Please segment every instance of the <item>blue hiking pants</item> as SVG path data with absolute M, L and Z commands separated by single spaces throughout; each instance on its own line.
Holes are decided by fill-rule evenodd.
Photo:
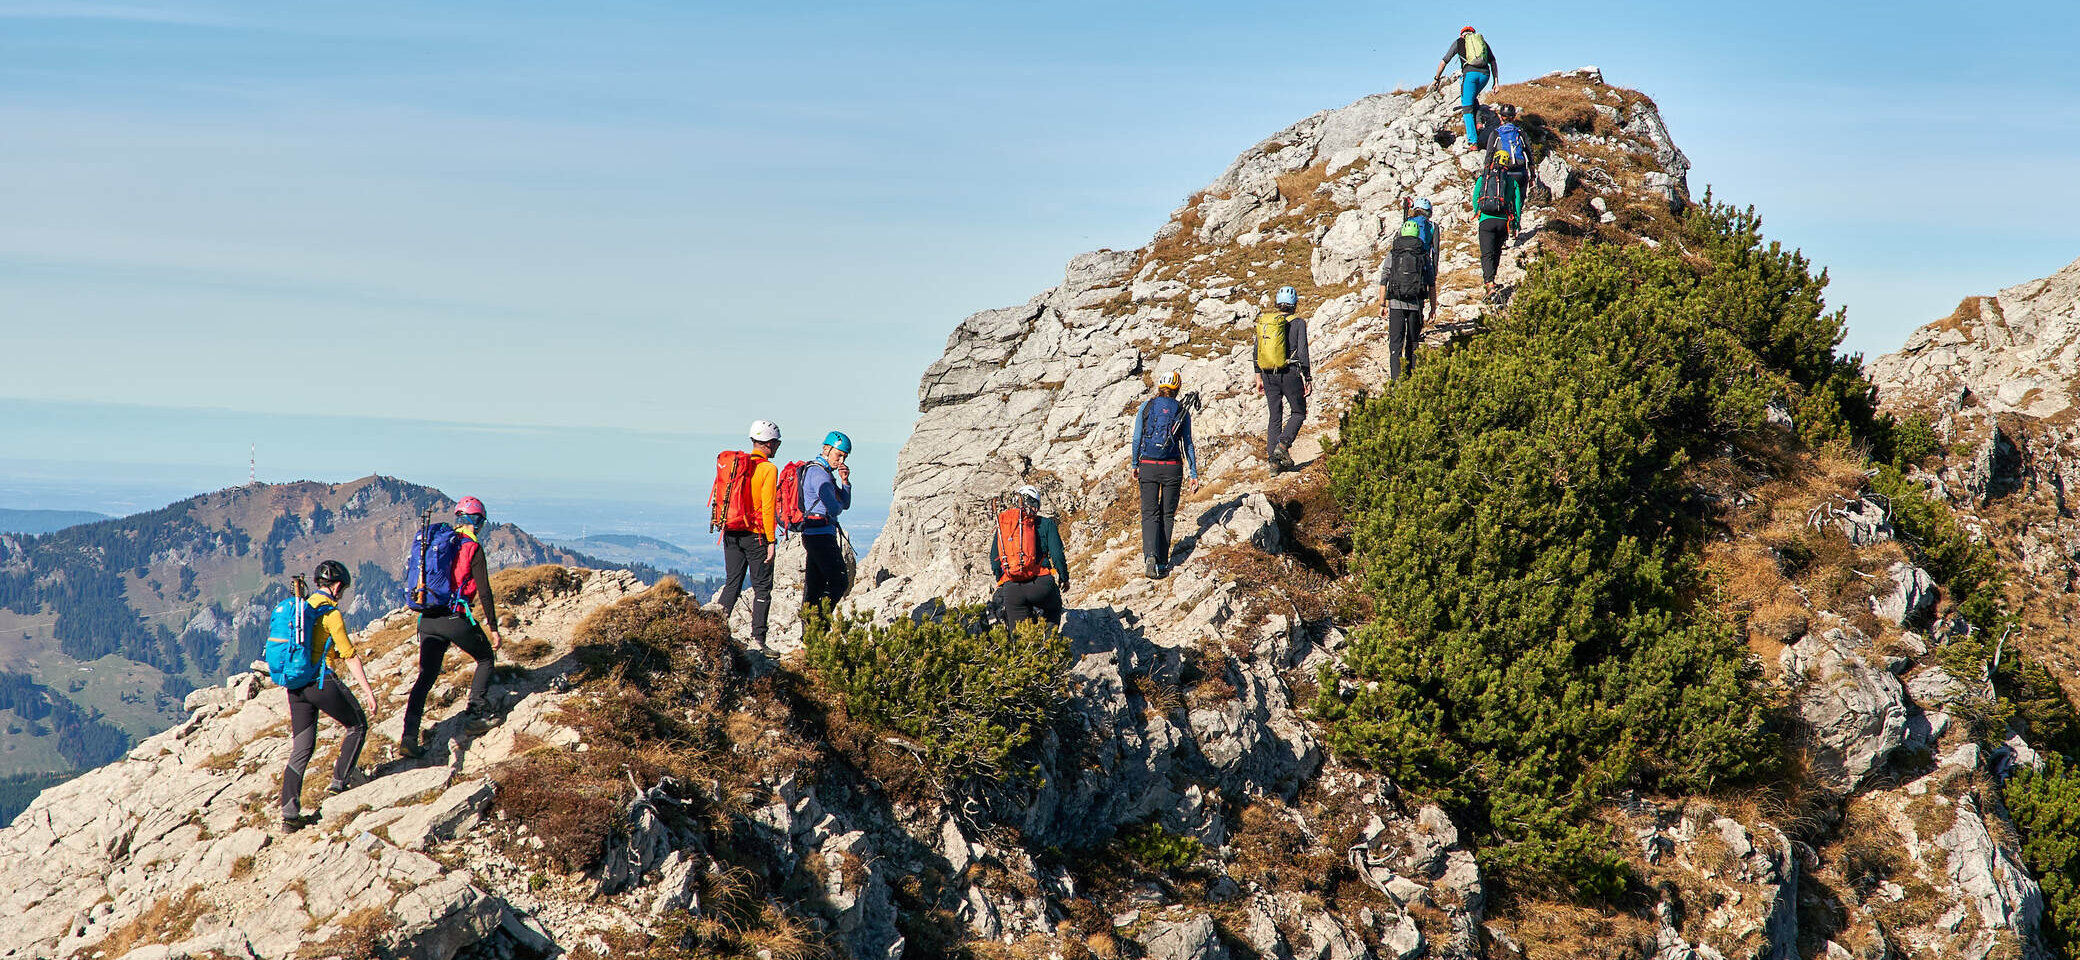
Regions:
M 1488 74 L 1482 71 L 1468 70 L 1463 73 L 1461 86 L 1462 100 L 1462 114 L 1464 121 L 1467 144 L 1472 145 L 1478 142 L 1476 127 L 1476 108 L 1478 95 L 1485 88 L 1490 78 Z

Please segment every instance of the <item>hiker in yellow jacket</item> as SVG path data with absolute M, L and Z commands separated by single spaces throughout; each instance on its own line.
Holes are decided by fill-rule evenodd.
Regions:
M 338 605 L 351 587 L 351 576 L 341 562 L 327 559 L 316 566 L 313 579 L 319 589 L 303 600 L 318 619 L 314 631 L 325 658 L 316 681 L 288 691 L 292 746 L 282 778 L 280 809 L 283 827 L 293 831 L 316 820 L 301 811 L 301 795 L 307 766 L 315 751 L 318 714 L 322 712 L 345 726 L 328 793 L 337 794 L 355 786 L 358 759 L 371 722 L 366 711 L 338 675 L 340 666 L 345 666 L 371 706 L 378 703 L 366 675 L 364 666 L 351 641 Z

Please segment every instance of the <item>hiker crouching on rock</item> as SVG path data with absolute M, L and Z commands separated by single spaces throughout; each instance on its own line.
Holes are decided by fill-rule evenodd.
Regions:
M 1189 413 L 1176 397 L 1181 385 L 1181 375 L 1174 371 L 1165 374 L 1157 381 L 1156 395 L 1143 403 L 1135 415 L 1129 453 L 1139 487 L 1145 575 L 1156 580 L 1168 575 L 1174 522 L 1182 485 L 1188 477 L 1192 487 L 1197 488 L 1196 456 Z
M 750 642 L 763 646 L 767 636 L 776 543 L 778 468 L 771 462 L 782 442 L 778 425 L 766 420 L 756 420 L 749 426 L 750 451 L 726 451 L 717 457 L 717 471 L 711 495 L 711 529 L 721 531 L 725 563 L 725 586 L 715 602 L 704 608 L 722 613 L 726 619 L 733 610 L 748 576 L 753 592 Z
M 368 714 L 338 675 L 340 665 L 344 664 L 370 704 L 378 703 L 367 679 L 364 666 L 349 637 L 339 606 L 351 585 L 351 577 L 341 562 L 327 559 L 318 565 L 312 578 L 318 589 L 307 597 L 293 597 L 278 606 L 268 646 L 289 642 L 323 654 L 314 656 L 304 653 L 307 672 L 300 676 L 283 675 L 276 667 L 297 651 L 269 649 L 270 673 L 285 686 L 289 705 L 292 746 L 282 780 L 280 808 L 283 828 L 292 831 L 317 820 L 301 811 L 301 795 L 306 768 L 315 751 L 318 716 L 321 712 L 345 726 L 328 793 L 337 794 L 350 788 L 369 726 Z
M 835 605 L 850 589 L 839 533 L 838 515 L 850 506 L 851 488 L 846 460 L 851 448 L 849 436 L 833 430 L 826 437 L 820 455 L 803 466 L 800 482 L 804 520 L 799 528 L 806 555 L 803 598 L 804 608 L 815 609 L 826 600 Z
M 1257 320 L 1255 360 L 1258 375 L 1257 392 L 1267 397 L 1269 420 L 1267 435 L 1267 458 L 1274 473 L 1292 466 L 1289 447 L 1296 439 L 1307 412 L 1306 397 L 1311 394 L 1311 370 L 1308 351 L 1306 319 L 1294 315 L 1298 304 L 1297 290 L 1290 286 L 1279 288 L 1275 298 L 1276 310 L 1263 312 Z
M 454 532 L 464 539 L 457 553 L 453 577 L 457 601 L 454 607 L 421 612 L 418 619 L 419 669 L 408 696 L 399 749 L 404 756 L 417 760 L 427 752 L 418 735 L 426 700 L 439 677 L 448 648 L 456 646 L 475 660 L 465 717 L 465 731 L 472 735 L 483 734 L 501 723 L 488 709 L 488 696 L 496 651 L 502 647 L 502 639 L 496 628 L 497 612 L 486 557 L 478 538 L 489 517 L 483 502 L 473 496 L 464 498 L 455 506 Z M 472 601 L 481 608 L 481 617 L 472 612 Z
M 1030 485 L 1019 488 L 1012 504 L 997 515 L 997 529 L 990 551 L 991 572 L 999 580 L 994 603 L 1002 611 L 1006 627 L 1014 627 L 1027 620 L 1041 619 L 1058 628 L 1064 615 L 1062 593 L 1070 586 L 1065 554 L 1056 519 L 1040 516 L 1040 492 Z

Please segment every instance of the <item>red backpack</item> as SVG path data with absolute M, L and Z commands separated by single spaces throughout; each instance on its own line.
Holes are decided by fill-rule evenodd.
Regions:
M 718 454 L 716 474 L 711 491 L 711 530 L 731 532 L 763 532 L 753 493 L 753 481 L 757 466 L 766 459 L 756 452 L 730 450 Z
M 801 485 L 801 473 L 807 465 L 807 461 L 795 461 L 787 464 L 780 470 L 776 494 L 777 523 L 783 529 L 790 532 L 798 531 L 809 518 L 804 509 Z
M 1047 572 L 1040 554 L 1036 515 L 1021 507 L 1014 506 L 1001 511 L 998 517 L 998 532 L 999 558 L 1002 569 L 1000 582 L 1015 581 L 1029 581 Z

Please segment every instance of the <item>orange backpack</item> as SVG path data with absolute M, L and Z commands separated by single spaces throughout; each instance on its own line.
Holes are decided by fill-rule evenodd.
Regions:
M 1001 511 L 998 517 L 998 534 L 999 558 L 1003 573 L 999 582 L 1029 581 L 1047 572 L 1040 551 L 1036 515 L 1021 507 L 1014 506 Z
M 776 523 L 782 530 L 796 533 L 809 518 L 804 508 L 801 476 L 807 461 L 795 461 L 787 464 L 779 473 L 776 495 Z
M 757 466 L 766 459 L 755 452 L 730 450 L 718 454 L 716 472 L 711 493 L 711 530 L 731 532 L 763 532 L 753 493 L 753 480 Z

